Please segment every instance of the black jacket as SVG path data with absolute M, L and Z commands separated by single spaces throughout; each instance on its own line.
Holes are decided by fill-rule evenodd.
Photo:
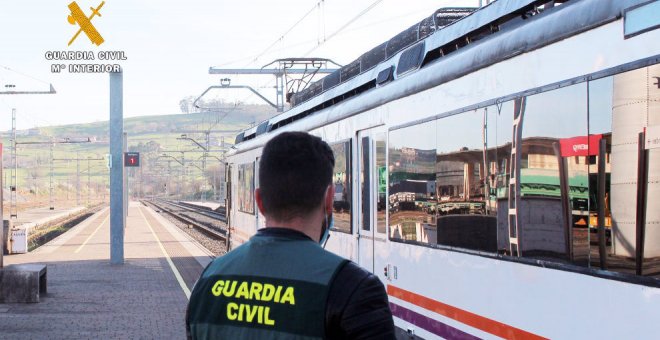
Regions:
M 326 339 L 395 339 L 394 326 L 386 292 L 381 282 L 377 277 L 363 269 L 353 262 L 347 262 L 337 274 L 331 285 L 327 303 L 325 327 L 326 326 Z

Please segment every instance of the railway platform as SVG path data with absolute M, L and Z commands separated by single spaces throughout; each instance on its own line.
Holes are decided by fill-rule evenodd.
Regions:
M 28 234 L 32 234 L 33 230 L 37 229 L 73 216 L 83 213 L 86 208 L 82 206 L 51 209 L 48 207 L 41 207 L 33 208 L 18 212 L 17 215 L 10 218 L 8 209 L 6 209 L 4 219 L 7 221 L 4 223 L 3 246 L 10 252 L 18 252 L 20 253 L 28 251 Z M 18 237 L 14 240 L 14 233 L 18 230 Z M 16 241 L 15 243 L 7 240 L 9 239 Z
M 58 219 L 76 214 L 86 209 L 82 206 L 67 208 L 56 208 L 52 210 L 48 207 L 42 207 L 29 209 L 18 213 L 16 218 L 11 219 L 13 226 L 17 227 L 26 228 L 34 227 L 35 226 L 45 224 Z M 5 209 L 5 219 L 9 219 L 9 213 L 8 209 Z
M 23 304 L 0 304 L 0 338 L 6 339 L 43 338 L 55 339 L 88 338 L 185 338 L 185 311 L 190 291 L 203 269 L 212 259 L 211 255 L 177 227 L 149 208 L 137 202 L 131 202 L 129 206 L 124 239 L 125 264 L 110 265 L 110 242 L 109 209 L 105 208 L 49 243 L 30 253 L 5 257 L 5 265 L 18 264 L 46 264 L 48 272 L 48 293 L 41 297 L 41 303 Z

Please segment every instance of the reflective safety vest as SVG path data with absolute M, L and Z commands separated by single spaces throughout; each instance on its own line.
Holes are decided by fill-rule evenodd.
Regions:
M 257 234 L 246 243 L 212 262 L 206 269 L 195 286 L 191 296 L 188 313 L 191 334 L 193 338 L 224 339 L 316 339 L 324 337 L 326 302 L 330 284 L 338 270 L 347 260 L 326 251 L 309 239 L 264 235 Z

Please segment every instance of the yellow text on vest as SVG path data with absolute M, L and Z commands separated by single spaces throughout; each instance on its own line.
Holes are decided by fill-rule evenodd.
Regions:
M 263 302 L 273 302 L 283 304 L 295 305 L 295 290 L 293 286 L 285 286 L 266 283 L 229 280 L 223 280 L 221 279 L 216 281 L 211 290 L 211 292 L 214 296 Z M 228 302 L 226 309 L 226 315 L 229 320 L 252 323 L 256 322 L 259 324 L 274 326 L 276 321 L 270 318 L 270 307 L 244 303 Z

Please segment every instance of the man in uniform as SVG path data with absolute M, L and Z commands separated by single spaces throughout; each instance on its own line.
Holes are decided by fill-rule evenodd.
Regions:
M 330 147 L 321 139 L 302 132 L 286 132 L 275 137 L 264 146 L 259 169 L 259 187 L 255 193 L 255 199 L 266 220 L 266 228 L 261 229 L 249 241 L 214 261 L 204 270 L 191 295 L 186 322 L 189 338 L 234 339 L 367 339 L 394 339 L 394 325 L 385 290 L 379 279 L 354 263 L 324 250 L 319 243 L 323 243 L 332 224 L 332 215 L 334 191 L 332 183 L 334 156 Z

